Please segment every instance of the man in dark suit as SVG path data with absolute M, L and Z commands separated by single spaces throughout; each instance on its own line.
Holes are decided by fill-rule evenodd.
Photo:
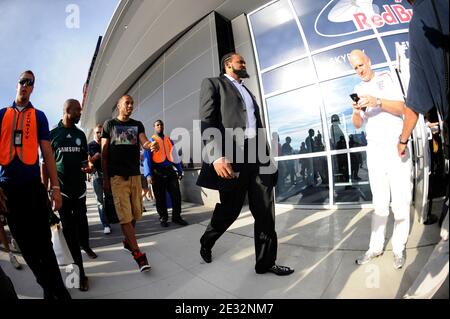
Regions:
M 277 235 L 275 231 L 275 221 L 273 188 L 276 184 L 277 176 L 276 170 L 267 156 L 268 147 L 258 106 L 253 95 L 242 83 L 242 78 L 248 78 L 245 61 L 239 54 L 232 52 L 223 57 L 221 63 L 224 73 L 220 77 L 204 79 L 201 86 L 200 99 L 200 108 L 201 130 L 206 142 L 202 168 L 197 182 L 199 186 L 218 190 L 220 195 L 220 203 L 217 203 L 211 220 L 205 232 L 200 240 L 201 246 L 200 253 L 204 261 L 209 264 L 212 260 L 211 250 L 216 241 L 239 216 L 247 193 L 251 212 L 255 220 L 254 231 L 256 260 L 255 271 L 260 274 L 270 272 L 279 275 L 288 275 L 293 273 L 293 269 L 275 264 L 277 249 Z M 260 156 L 261 151 L 265 154 Z

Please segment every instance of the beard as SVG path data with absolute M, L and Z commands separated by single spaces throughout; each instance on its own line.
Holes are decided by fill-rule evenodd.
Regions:
M 250 77 L 246 70 L 247 69 L 240 69 L 238 70 L 233 68 L 233 71 L 238 77 L 242 79 L 244 78 L 248 78 Z
M 17 97 L 17 102 L 22 103 L 28 103 L 29 99 L 24 95 L 19 94 Z

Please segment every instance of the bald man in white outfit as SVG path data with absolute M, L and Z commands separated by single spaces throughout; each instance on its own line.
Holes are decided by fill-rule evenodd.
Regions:
M 363 81 L 354 88 L 360 100 L 352 105 L 353 109 L 352 121 L 355 127 L 359 128 L 365 123 L 367 135 L 367 160 L 370 184 L 375 209 L 372 218 L 372 227 L 369 248 L 364 255 L 357 259 L 356 263 L 360 265 L 365 264 L 374 258 L 383 254 L 385 239 L 385 231 L 389 213 L 389 206 L 391 201 L 395 221 L 392 239 L 392 246 L 394 257 L 394 269 L 401 269 L 405 262 L 405 246 L 408 238 L 410 225 L 410 208 L 412 192 L 412 168 L 411 157 L 408 152 L 402 159 L 397 155 L 397 145 L 402 130 L 403 120 L 404 100 L 401 90 L 389 71 L 375 72 L 371 69 L 371 62 L 369 57 L 359 50 L 353 50 L 350 55 L 349 60 L 356 73 Z

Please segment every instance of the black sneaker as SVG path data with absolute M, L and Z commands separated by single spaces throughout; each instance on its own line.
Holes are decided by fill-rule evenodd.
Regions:
M 174 218 L 172 219 L 172 223 L 173 223 L 184 226 L 188 225 L 188 222 L 187 222 L 183 219 L 180 217 L 176 218 Z
M 146 254 L 139 251 L 140 252 L 134 253 L 133 252 L 133 257 L 138 265 L 140 270 L 140 272 L 145 272 L 149 271 L 151 267 L 148 262 L 146 255 Z

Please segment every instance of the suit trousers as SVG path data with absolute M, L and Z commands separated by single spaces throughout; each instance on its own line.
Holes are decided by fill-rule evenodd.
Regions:
M 239 216 L 247 193 L 248 195 L 249 207 L 254 219 L 254 237 L 256 261 L 255 268 L 256 271 L 264 271 L 275 264 L 277 252 L 277 235 L 275 231 L 275 214 L 274 205 L 273 186 L 263 185 L 259 170 L 259 165 L 255 164 L 242 164 L 236 187 L 229 191 L 219 191 L 220 197 L 220 203 L 217 203 L 211 220 L 205 232 L 200 240 L 201 245 L 206 248 L 211 249 L 215 243 Z
M 52 245 L 49 218 L 48 196 L 44 186 L 38 179 L 36 181 L 18 188 L 1 185 L 5 191 L 7 197 L 8 211 L 6 215 L 9 227 L 12 235 L 19 245 L 23 257 L 35 276 L 38 284 L 44 289 L 44 299 L 59 299 L 64 300 L 71 299 L 70 295 L 65 286 L 62 278 Z

